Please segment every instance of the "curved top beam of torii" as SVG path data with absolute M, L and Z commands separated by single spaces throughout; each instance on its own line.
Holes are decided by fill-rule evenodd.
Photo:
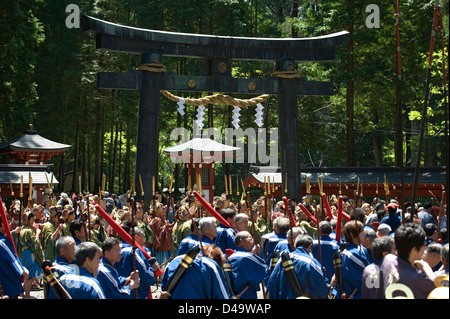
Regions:
M 173 32 L 145 29 L 120 25 L 85 15 L 81 15 L 81 24 L 83 31 L 97 33 L 97 48 L 112 51 L 124 52 L 136 54 L 143 54 L 157 51 L 163 55 L 172 56 L 181 56 L 203 58 L 211 58 L 243 60 L 264 60 L 323 61 L 334 60 L 334 47 L 346 43 L 349 32 L 343 31 L 321 36 L 305 38 L 265 38 L 222 36 Z

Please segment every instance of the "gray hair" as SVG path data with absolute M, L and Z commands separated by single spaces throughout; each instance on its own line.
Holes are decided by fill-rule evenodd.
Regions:
M 365 229 L 364 232 L 365 237 L 371 239 L 371 240 L 375 240 L 377 238 L 377 234 L 376 233 L 373 229 Z
M 427 245 L 426 249 L 429 254 L 436 254 L 440 256 L 442 251 L 442 246 L 440 244 L 436 243 L 431 243 Z
M 134 229 L 135 235 L 144 236 L 145 236 L 145 232 L 144 231 L 141 227 L 135 226 Z
M 392 249 L 394 244 L 394 240 L 392 237 L 388 236 L 383 236 L 375 239 L 372 244 L 372 248 L 374 256 L 377 259 L 383 259 L 383 252 L 392 253 Z
M 213 217 L 205 217 L 201 219 L 199 223 L 199 228 L 202 233 L 205 229 L 209 229 L 213 228 L 216 224 L 216 219 Z
M 282 233 L 287 233 L 290 228 L 290 219 L 285 217 L 279 217 L 275 219 L 274 224 L 274 229 L 276 225 L 277 227 L 279 232 Z
M 243 213 L 238 213 L 235 218 L 235 222 L 237 223 L 243 221 L 246 217 L 248 220 L 248 218 L 247 214 Z
M 392 229 L 391 228 L 388 224 L 383 224 L 385 223 L 378 225 L 377 231 L 381 232 L 385 234 L 389 234 L 389 231 L 390 233 Z
M 60 251 L 65 248 L 69 245 L 69 242 L 74 241 L 74 240 L 72 236 L 62 236 L 56 241 L 55 246 L 57 254 L 60 254 Z
M 241 231 L 237 233 L 235 237 L 235 245 L 237 246 L 239 245 L 241 240 L 243 240 L 249 236 L 251 236 L 251 234 L 247 231 Z
M 82 243 L 78 245 L 75 249 L 75 257 L 76 263 L 78 266 L 82 266 L 86 260 L 87 259 L 92 260 L 94 259 L 97 252 L 103 253 L 100 247 L 96 244 L 92 242 L 82 242 Z
M 306 231 L 303 226 L 299 226 L 301 227 L 294 227 L 287 232 L 287 238 L 290 239 L 292 235 L 293 239 L 293 242 L 295 242 L 295 240 L 298 236 L 306 234 Z
M 300 247 L 307 248 L 313 244 L 313 240 L 311 236 L 304 234 L 298 236 L 295 241 L 295 247 Z
M 332 227 L 330 222 L 324 220 L 319 223 L 319 227 L 321 234 L 330 235 L 332 231 Z

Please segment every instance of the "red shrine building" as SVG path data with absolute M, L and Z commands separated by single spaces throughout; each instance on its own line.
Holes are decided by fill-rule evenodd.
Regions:
M 200 176 L 201 190 L 202 196 L 211 203 L 213 202 L 215 186 L 214 181 L 214 171 L 216 162 L 221 162 L 225 157 L 234 156 L 234 152 L 240 149 L 239 148 L 223 144 L 207 138 L 194 138 L 188 141 L 163 150 L 174 162 L 178 162 L 182 161 L 187 166 L 189 174 L 190 182 L 188 180 L 187 184 L 198 191 L 198 186 L 199 188 L 197 177 Z
M 301 172 L 302 190 L 302 196 L 306 195 L 306 181 L 305 177 L 308 176 L 310 181 L 311 196 L 320 196 L 318 183 L 318 179 L 322 177 L 323 183 L 323 192 L 329 196 L 334 195 L 343 195 L 354 199 L 356 190 L 358 190 L 360 196 L 386 198 L 386 192 L 384 186 L 386 180 L 386 183 L 389 197 L 398 199 L 400 201 L 409 201 L 413 193 L 415 167 L 404 167 L 404 182 L 405 198 L 402 200 L 402 185 L 399 167 L 350 167 L 308 168 L 304 167 Z M 420 171 L 417 195 L 420 200 L 429 200 L 433 194 L 439 198 L 442 196 L 443 191 L 447 191 L 446 174 L 446 167 L 422 167 Z M 277 167 L 251 166 L 248 175 L 244 181 L 245 187 L 250 187 L 264 189 L 264 181 L 270 180 L 273 185 L 275 191 L 274 195 L 281 198 L 285 193 L 285 185 L 282 185 L 281 169 Z
M 53 165 L 45 162 L 56 155 L 63 155 L 72 145 L 63 144 L 50 140 L 39 135 L 30 123 L 29 129 L 25 131 L 25 134 L 15 139 L 0 144 L 0 156 L 2 157 L 0 167 L 0 193 L 3 200 L 10 203 L 13 199 L 23 197 L 25 207 L 31 194 L 34 203 L 43 204 L 44 200 L 44 194 L 49 192 L 50 188 L 59 183 L 49 167 Z

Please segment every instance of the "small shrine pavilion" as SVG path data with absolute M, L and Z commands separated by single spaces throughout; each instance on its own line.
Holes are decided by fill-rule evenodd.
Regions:
M 40 136 L 33 128 L 34 127 L 30 124 L 24 135 L 10 141 L 6 142 L 0 144 L 0 155 L 5 157 L 2 164 L 0 164 L 0 179 L 1 195 L 4 200 L 23 197 L 26 206 L 26 199 L 32 199 L 34 203 L 43 204 L 43 194 L 55 185 L 60 184 L 49 168 L 53 165 L 45 163 L 55 155 L 64 155 L 71 145 L 59 143 Z
M 213 202 L 215 186 L 214 183 L 214 170 L 216 162 L 221 162 L 225 157 L 234 156 L 234 152 L 240 149 L 239 148 L 223 144 L 208 138 L 194 138 L 184 143 L 165 149 L 162 151 L 166 152 L 173 161 L 177 162 L 181 161 L 186 164 L 191 180 L 187 185 L 193 185 L 197 183 L 197 176 L 200 175 L 201 179 L 201 193 L 204 198 L 211 203 Z

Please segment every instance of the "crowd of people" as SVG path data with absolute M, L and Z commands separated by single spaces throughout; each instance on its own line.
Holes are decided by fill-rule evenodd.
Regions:
M 31 289 L 43 289 L 45 298 L 100 299 L 153 299 L 151 285 L 161 284 L 161 292 L 155 297 L 163 299 L 255 299 L 259 296 L 266 299 L 315 298 L 379 299 L 408 296 L 420 299 L 442 296 L 442 291 L 435 293 L 439 280 L 448 281 L 447 207 L 434 206 L 430 203 L 418 203 L 413 213 L 407 204 L 403 213 L 396 200 L 384 201 L 376 197 L 372 203 L 344 198 L 342 211 L 347 217 L 338 226 L 338 201 L 334 195 L 330 197 L 328 214 L 322 205 L 305 196 L 299 204 L 294 198 L 289 203 L 262 196 L 255 201 L 239 200 L 235 201 L 225 194 L 214 197 L 214 202 L 203 206 L 191 193 L 178 200 L 158 194 L 150 203 L 140 203 L 106 193 L 100 195 L 70 196 L 63 192 L 47 204 L 25 208 L 18 199 L 4 209 L 8 219 L 8 227 L 0 222 L 0 296 L 11 299 L 31 298 Z M 49 261 L 56 284 L 43 274 L 45 261 Z M 114 221 L 108 223 L 98 211 L 98 206 Z M 128 236 L 121 236 L 118 227 Z

